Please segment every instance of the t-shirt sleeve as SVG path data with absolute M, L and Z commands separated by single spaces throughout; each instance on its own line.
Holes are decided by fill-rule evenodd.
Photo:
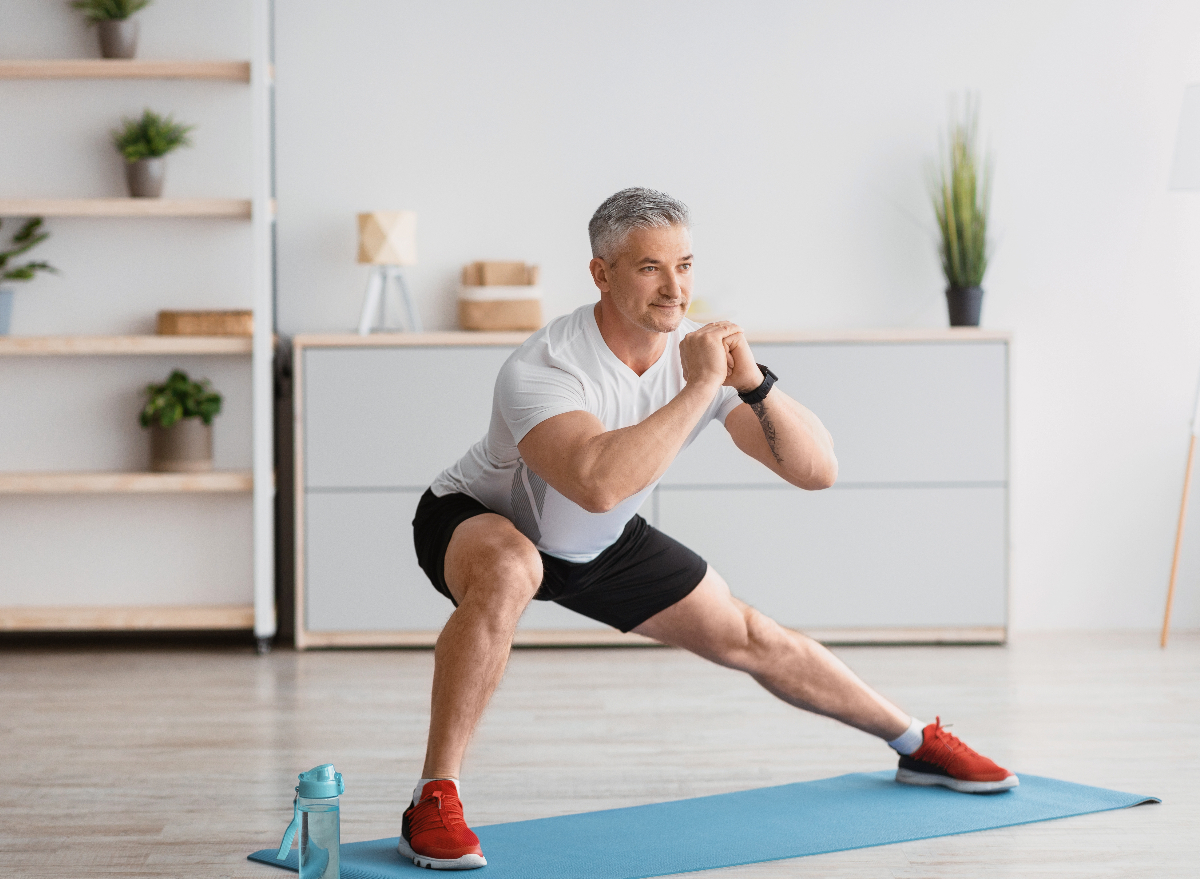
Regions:
M 741 400 L 737 393 L 736 389 L 729 387 L 721 387 L 720 392 L 722 397 L 717 404 L 717 410 L 714 417 L 724 424 L 727 416 L 734 409 L 741 404 Z
M 513 435 L 514 442 L 519 443 L 532 428 L 543 421 L 560 414 L 586 409 L 584 389 L 580 380 L 569 372 L 554 366 L 517 359 L 512 359 L 505 364 L 497 378 L 496 399 L 501 414 Z

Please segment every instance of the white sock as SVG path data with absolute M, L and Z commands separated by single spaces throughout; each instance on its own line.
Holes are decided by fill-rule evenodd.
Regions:
M 461 792 L 459 780 L 455 778 L 424 778 L 420 779 L 417 786 L 414 791 L 413 798 L 413 804 L 416 805 L 419 801 L 424 788 L 427 784 L 435 780 L 450 781 L 455 785 L 456 790 L 461 796 Z
M 910 755 L 919 749 L 923 743 L 923 731 L 925 724 L 913 717 L 908 729 L 896 739 L 887 743 L 892 748 L 902 755 Z

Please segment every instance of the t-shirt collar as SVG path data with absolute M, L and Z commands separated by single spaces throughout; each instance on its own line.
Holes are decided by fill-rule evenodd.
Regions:
M 663 363 L 669 359 L 668 355 L 675 335 L 675 330 L 667 334 L 669 338 L 659 358 L 640 376 L 618 357 L 607 344 L 599 328 L 595 314 L 595 302 L 587 307 L 587 313 L 585 325 L 594 342 L 602 352 L 601 356 L 607 358 L 620 369 L 630 374 L 637 380 L 644 379 L 661 369 Z

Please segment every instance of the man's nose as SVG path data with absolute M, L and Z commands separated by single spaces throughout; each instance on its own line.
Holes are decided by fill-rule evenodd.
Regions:
M 668 296 L 673 300 L 683 298 L 684 294 L 682 286 L 677 278 L 672 274 L 666 274 L 663 282 L 660 288 L 660 292 Z

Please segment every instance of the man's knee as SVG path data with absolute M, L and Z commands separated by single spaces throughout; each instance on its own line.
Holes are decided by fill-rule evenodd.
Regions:
M 788 632 L 774 620 L 752 607 L 743 604 L 740 609 L 744 627 L 728 645 L 725 658 L 726 664 L 744 671 L 754 673 L 778 658 L 779 651 L 790 643 Z
M 498 516 L 481 517 L 463 523 L 455 532 L 447 551 L 446 564 L 446 581 L 459 605 L 466 603 L 481 604 L 496 612 L 515 612 L 518 616 L 539 589 L 543 574 L 541 558 L 535 546 L 510 523 Z

